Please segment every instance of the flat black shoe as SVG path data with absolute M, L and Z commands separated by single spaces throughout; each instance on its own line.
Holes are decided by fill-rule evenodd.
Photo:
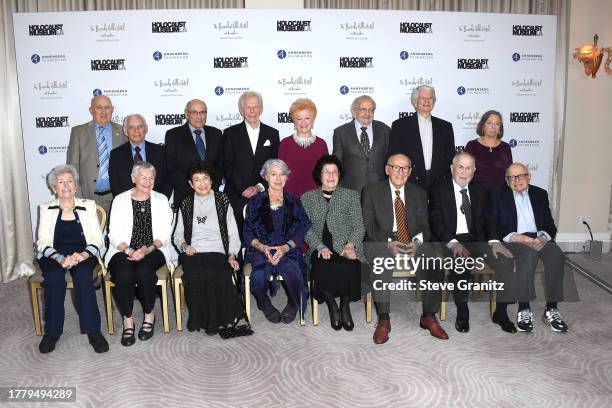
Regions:
M 281 313 L 273 306 L 271 305 L 266 308 L 262 310 L 267 320 L 272 323 L 279 323 L 281 320 Z
M 210 330 L 205 330 L 205 334 L 209 336 L 214 336 L 218 334 L 219 333 L 218 329 L 214 329 Z
M 500 325 L 503 331 L 510 333 L 516 333 L 517 331 L 516 327 L 515 326 L 510 320 L 507 316 L 505 320 L 501 320 L 495 316 L 493 316 L 492 321 L 496 324 Z
M 108 351 L 109 347 L 108 343 L 100 332 L 97 332 L 93 333 L 89 333 L 88 336 L 89 343 L 91 344 L 93 348 L 96 353 L 103 353 Z
M 459 318 L 459 316 L 456 320 L 455 327 L 458 332 L 467 333 L 469 330 L 469 319 L 467 318 Z
M 134 344 L 135 342 L 135 338 L 134 331 L 135 333 L 135 328 L 124 328 L 123 333 L 122 331 L 121 344 L 124 346 L 130 346 Z
M 39 345 L 39 352 L 45 354 L 51 352 L 55 349 L 56 344 L 59 339 L 59 337 L 47 335 L 45 334 L 42 339 Z
M 338 332 L 342 327 L 342 320 L 340 311 L 334 299 L 330 299 L 332 300 L 326 301 L 328 307 L 330 322 L 331 327 Z
M 281 319 L 283 323 L 288 324 L 294 321 L 297 313 L 297 311 L 292 308 L 288 303 L 285 308 L 283 310 L 281 315 Z
M 350 308 L 349 303 L 347 303 L 340 309 L 342 327 L 347 331 L 352 331 L 354 327 L 354 323 L 350 312 Z
M 150 339 L 153 335 L 154 333 L 154 329 L 155 321 L 151 323 L 144 321 L 138 333 L 138 336 L 139 340 L 145 341 Z

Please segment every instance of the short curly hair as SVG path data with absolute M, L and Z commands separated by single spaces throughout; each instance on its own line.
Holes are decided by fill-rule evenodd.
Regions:
M 322 156 L 316 163 L 312 172 L 313 179 L 318 186 L 322 186 L 321 174 L 325 165 L 331 164 L 336 166 L 338 170 L 339 176 L 339 183 L 342 181 L 344 172 L 342 164 L 340 160 L 337 156 L 328 154 Z
M 294 116 L 297 111 L 306 110 L 310 111 L 313 115 L 314 118 L 316 118 L 317 110 L 316 106 L 313 101 L 307 98 L 297 98 L 292 104 L 289 111 L 292 119 L 295 120 Z

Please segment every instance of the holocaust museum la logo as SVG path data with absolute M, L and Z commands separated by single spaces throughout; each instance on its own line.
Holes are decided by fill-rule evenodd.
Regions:
M 156 21 L 152 23 L 152 33 L 178 33 L 187 32 L 186 21 Z
M 374 68 L 373 61 L 373 57 L 339 57 L 339 68 Z
M 400 22 L 400 33 L 419 34 L 433 34 L 432 26 L 432 22 Z
M 277 32 L 304 32 L 312 30 L 311 25 L 311 20 L 277 20 Z
M 213 57 L 213 67 L 216 68 L 248 68 L 248 57 Z
M 181 125 L 186 117 L 184 113 L 163 113 L 159 114 L 155 114 L 154 119 L 155 117 L 155 125 Z
M 461 58 L 457 60 L 457 69 L 482 70 L 489 69 L 489 59 L 485 58 Z
M 99 59 L 91 60 L 91 71 L 111 71 L 126 70 L 125 62 L 125 58 L 119 59 Z
M 36 128 L 52 128 L 65 127 L 69 127 L 68 116 L 50 116 L 46 117 L 36 117 L 35 120 Z
M 29 25 L 29 36 L 49 36 L 64 35 L 63 24 L 44 24 L 40 25 Z
M 542 36 L 543 34 L 542 27 L 544 26 L 538 25 L 512 25 L 512 36 Z
M 281 124 L 284 123 L 293 123 L 293 121 L 289 112 L 278 112 L 277 115 L 277 123 Z
M 540 112 L 510 112 L 510 122 L 519 123 L 535 123 L 540 122 L 540 117 L 539 119 Z

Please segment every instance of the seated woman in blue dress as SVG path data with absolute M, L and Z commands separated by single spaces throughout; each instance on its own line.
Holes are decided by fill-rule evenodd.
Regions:
M 300 296 L 305 307 L 308 294 L 305 276 L 305 261 L 299 248 L 311 224 L 298 198 L 283 191 L 289 172 L 287 165 L 280 159 L 269 159 L 264 164 L 261 172 L 268 184 L 268 190 L 253 196 L 247 205 L 244 228 L 244 241 L 247 246 L 246 261 L 251 263 L 253 268 L 251 275 L 251 290 L 256 298 L 259 307 L 270 322 L 277 323 L 281 321 L 288 323 L 293 321 L 300 306 Z M 283 279 L 288 299 L 287 304 L 281 313 L 273 306 L 267 293 L 269 288 L 272 296 L 276 294 L 279 285 L 276 279 L 270 280 L 271 276 L 275 278 L 280 275 Z
M 40 353 L 48 353 L 54 350 L 57 342 L 63 330 L 65 312 L 64 305 L 66 289 L 65 273 L 68 269 L 72 276 L 81 332 L 88 334 L 89 342 L 97 353 L 107 352 L 110 347 L 100 332 L 101 321 L 93 281 L 93 270 L 98 262 L 97 258 L 103 239 L 96 211 L 95 201 L 75 197 L 76 189 L 78 185 L 78 173 L 72 165 L 61 165 L 52 169 L 47 178 L 48 184 L 58 198 L 39 207 L 40 218 L 39 222 L 37 246 L 40 256 L 38 262 L 44 277 L 43 287 L 45 292 L 45 316 L 44 335 L 39 346 Z

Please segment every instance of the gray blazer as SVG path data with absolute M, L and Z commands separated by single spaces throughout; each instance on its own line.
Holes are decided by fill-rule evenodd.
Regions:
M 334 192 L 329 202 L 323 197 L 321 188 L 309 191 L 302 195 L 301 202 L 312 224 L 305 237 L 305 241 L 309 246 L 309 257 L 322 242 L 325 221 L 332 236 L 333 251 L 340 255 L 348 242 L 353 243 L 359 260 L 365 262 L 363 251 L 363 240 L 365 232 L 363 222 L 359 194 L 355 191 L 349 189 L 338 187 Z
M 360 135 L 357 134 L 353 120 L 335 129 L 333 135 L 333 154 L 339 158 L 344 168 L 344 173 L 342 186 L 360 192 L 364 186 L 369 184 L 374 183 L 386 178 L 384 168 L 386 163 L 389 140 L 390 128 L 385 124 L 379 121 L 374 120 L 372 124 L 373 134 L 373 141 L 369 157 L 365 153 L 359 141 Z
M 75 126 L 71 129 L 70 139 L 67 152 L 67 164 L 75 166 L 79 174 L 79 196 L 86 198 L 96 200 L 94 193 L 99 172 L 99 159 L 95 128 L 95 123 L 93 120 L 89 122 L 81 125 Z M 127 141 L 121 126 L 112 122 L 112 144 L 113 148 L 117 147 Z

